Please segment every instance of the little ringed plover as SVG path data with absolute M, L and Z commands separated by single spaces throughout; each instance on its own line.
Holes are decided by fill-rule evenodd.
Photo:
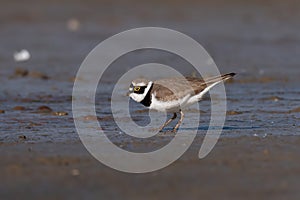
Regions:
M 172 131 L 174 132 L 178 129 L 184 118 L 184 114 L 181 109 L 196 103 L 202 99 L 203 95 L 207 93 L 210 89 L 219 83 L 233 77 L 236 73 L 229 73 L 220 76 L 203 79 L 191 77 L 182 78 L 176 77 L 162 79 L 154 81 L 150 81 L 145 79 L 139 79 L 133 80 L 131 85 L 129 89 L 129 96 L 135 101 L 142 104 L 148 108 L 151 109 L 163 112 L 173 113 L 173 117 L 166 121 L 159 129 L 159 132 L 173 120 L 177 117 L 177 113 L 180 113 L 181 115 L 180 119 Z

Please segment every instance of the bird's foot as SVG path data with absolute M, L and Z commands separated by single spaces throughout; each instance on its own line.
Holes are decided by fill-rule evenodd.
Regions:
M 177 128 L 175 129 L 174 129 L 170 132 L 175 133 L 177 132 Z

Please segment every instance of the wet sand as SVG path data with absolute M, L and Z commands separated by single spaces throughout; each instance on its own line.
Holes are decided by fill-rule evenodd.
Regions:
M 198 137 L 188 152 L 172 165 L 159 171 L 146 174 L 127 174 L 115 171 L 101 164 L 90 156 L 85 150 L 80 143 L 64 143 L 24 144 L 20 143 L 7 145 L 1 145 L 1 195 L 3 199 L 12 199 L 17 197 L 52 199 L 80 199 L 84 198 L 93 199 L 174 199 L 290 199 L 296 199 L 299 195 L 299 145 L 300 141 L 298 136 L 291 136 L 287 137 L 273 136 L 261 138 L 243 136 L 235 138 L 224 138 L 220 140 L 209 156 L 202 160 L 197 157 L 200 138 Z
M 300 123 L 299 57 L 300 34 L 299 23 L 300 3 L 292 0 L 284 1 L 225 1 L 189 1 L 184 3 L 179 1 L 150 2 L 130 1 L 71 1 L 50 2 L 30 0 L 26 5 L 15 1 L 4 1 L 0 10 L 0 104 L 0 199 L 7 199 L 160 199 L 299 199 L 300 175 L 299 143 Z M 86 54 L 97 44 L 112 35 L 124 30 L 141 26 L 160 26 L 174 29 L 190 35 L 203 45 L 214 59 L 222 74 L 233 71 L 239 73 L 234 80 L 226 84 L 228 112 L 222 135 L 214 149 L 206 158 L 199 160 L 197 155 L 209 122 L 210 112 L 209 98 L 205 98 L 200 105 L 200 110 L 190 109 L 184 124 L 191 127 L 182 131 L 188 135 L 190 129 L 198 129 L 198 135 L 190 148 L 179 160 L 162 170 L 145 174 L 129 174 L 118 172 L 103 165 L 92 157 L 86 150 L 79 139 L 74 126 L 71 105 L 74 76 Z M 133 53 L 113 63 L 112 68 L 101 81 L 97 97 L 97 119 L 87 115 L 80 120 L 98 120 L 109 137 L 116 144 L 131 151 L 146 151 L 160 147 L 172 139 L 173 134 L 161 134 L 145 142 L 119 133 L 108 109 L 111 89 L 116 78 L 132 67 L 142 63 L 155 62 L 166 64 L 188 75 L 192 74 L 193 70 L 190 66 L 182 68 L 185 62 L 172 55 L 159 52 L 146 51 Z M 147 111 L 141 106 L 132 103 L 132 118 L 141 124 L 149 122 Z M 24 48 L 28 49 L 32 56 L 29 61 L 17 63 L 13 60 L 13 53 Z M 190 120 L 192 115 L 201 112 L 201 120 L 198 127 L 192 126 Z

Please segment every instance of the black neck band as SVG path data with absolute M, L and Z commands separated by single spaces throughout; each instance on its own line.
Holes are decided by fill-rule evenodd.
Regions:
M 145 97 L 140 103 L 147 107 L 149 107 L 150 106 L 152 101 L 151 100 L 151 91 L 153 86 L 153 82 Z

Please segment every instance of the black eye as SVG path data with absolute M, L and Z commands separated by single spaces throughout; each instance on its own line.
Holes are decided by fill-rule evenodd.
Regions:
M 138 87 L 134 87 L 134 91 L 137 92 L 140 90 L 140 87 L 136 86 Z

